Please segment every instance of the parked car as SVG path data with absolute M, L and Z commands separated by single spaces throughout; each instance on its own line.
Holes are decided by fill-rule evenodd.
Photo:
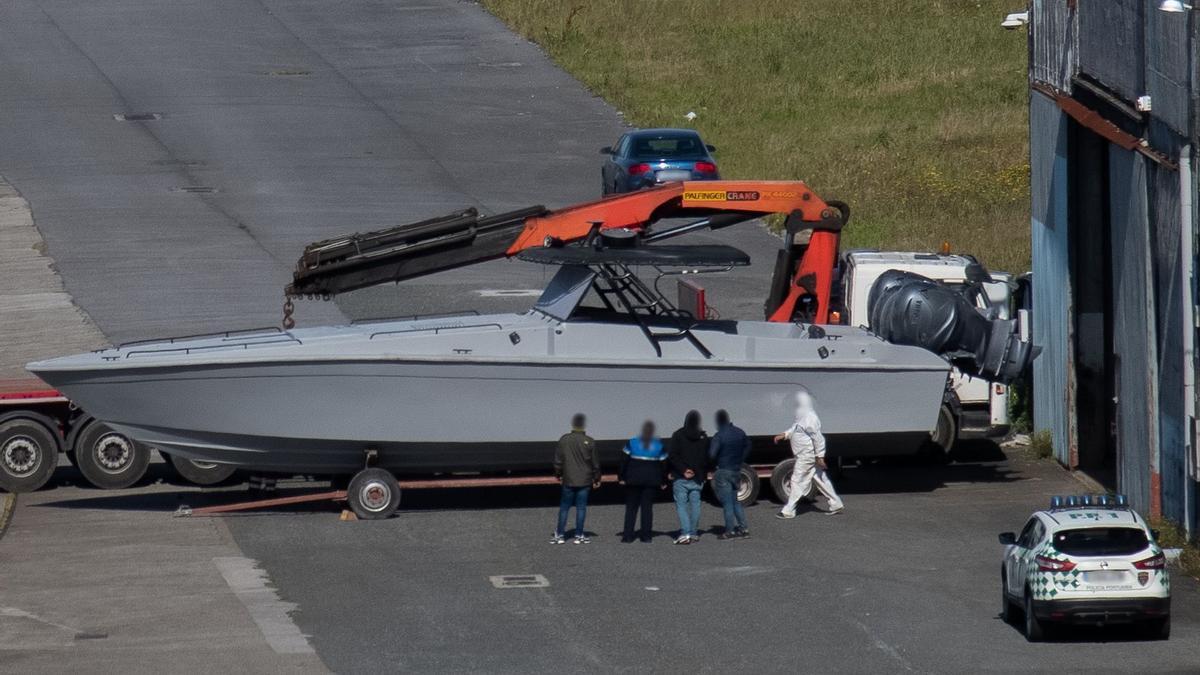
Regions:
M 1118 624 L 1140 625 L 1151 638 L 1168 639 L 1170 632 L 1170 584 L 1164 553 L 1156 542 L 1156 534 L 1136 512 L 1129 508 L 1123 495 L 1053 497 L 1050 510 L 1034 512 L 1019 536 L 1007 531 L 998 536 L 1005 548 L 1001 570 L 1002 588 L 1002 618 L 1007 622 L 1021 616 L 1028 641 L 1041 641 L 1050 625 L 1067 623 L 1097 625 Z
M 716 149 L 711 145 L 706 145 L 696 131 L 684 129 L 645 129 L 627 132 L 621 136 L 615 145 L 602 148 L 601 153 L 607 157 L 602 167 L 602 194 L 609 194 L 629 192 L 670 182 L 689 180 L 716 180 L 720 178 L 716 164 L 711 154 Z

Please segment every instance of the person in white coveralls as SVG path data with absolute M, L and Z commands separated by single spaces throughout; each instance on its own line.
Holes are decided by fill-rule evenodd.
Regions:
M 801 390 L 796 397 L 797 404 L 795 421 L 787 431 L 774 437 L 774 442 L 778 443 L 785 439 L 789 440 L 791 449 L 795 457 L 795 465 L 791 476 L 788 502 L 778 514 L 778 518 L 789 519 L 796 517 L 796 506 L 814 485 L 828 500 L 828 515 L 834 515 L 843 511 L 844 504 L 837 494 L 827 473 L 825 459 L 826 445 L 819 418 L 815 412 L 813 398 L 809 392 Z

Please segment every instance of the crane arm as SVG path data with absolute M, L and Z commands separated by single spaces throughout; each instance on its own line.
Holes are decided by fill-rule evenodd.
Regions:
M 687 181 L 610 197 L 551 211 L 539 206 L 482 218 L 475 209 L 383 230 L 319 241 L 306 247 L 285 294 L 326 296 L 388 282 L 394 282 L 513 255 L 530 248 L 568 244 L 584 240 L 593 230 L 630 229 L 653 241 L 701 228 L 718 229 L 768 214 L 786 214 L 789 242 L 796 231 L 813 231 L 792 278 L 775 284 L 778 297 L 772 300 L 771 320 L 791 321 L 800 299 L 808 297 L 815 305 L 809 313 L 818 324 L 827 321 L 830 289 L 844 212 L 825 202 L 800 181 Z M 654 232 L 654 223 L 664 218 L 701 218 L 689 225 Z

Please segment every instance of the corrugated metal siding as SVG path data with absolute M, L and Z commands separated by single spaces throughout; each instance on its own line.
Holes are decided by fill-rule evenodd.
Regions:
M 1030 106 L 1031 212 L 1033 283 L 1033 341 L 1043 350 L 1032 367 L 1034 400 L 1034 426 L 1037 431 L 1050 431 L 1057 459 L 1066 466 L 1071 464 L 1069 402 L 1071 398 L 1068 374 L 1071 370 L 1069 334 L 1070 318 L 1070 285 L 1069 281 L 1068 220 L 1067 117 L 1053 101 L 1038 93 L 1032 93 Z
M 1161 476 L 1163 515 L 1179 523 L 1185 522 L 1183 502 L 1186 486 L 1184 477 L 1187 446 L 1185 438 L 1186 413 L 1183 398 L 1183 370 L 1184 366 L 1182 336 L 1182 298 L 1180 284 L 1180 189 L 1178 172 L 1159 165 L 1150 165 L 1151 239 L 1155 262 L 1154 273 L 1156 294 L 1159 413 L 1159 468 Z
M 1144 91 L 1142 55 L 1143 31 L 1143 8 L 1149 5 L 1149 0 L 1103 0 L 1078 3 L 1079 43 L 1079 71 L 1099 81 L 1129 101 L 1134 101 Z
M 1151 11 L 1146 13 L 1145 63 L 1146 93 L 1152 97 L 1152 115 L 1186 139 L 1189 132 L 1189 117 L 1191 110 L 1189 91 L 1191 61 L 1188 36 L 1188 15 L 1184 14 Z
M 1140 155 L 1110 145 L 1110 208 L 1112 233 L 1113 345 L 1116 361 L 1118 402 L 1116 413 L 1117 425 L 1118 489 L 1128 495 L 1132 505 L 1143 512 L 1151 508 L 1151 461 L 1157 454 L 1158 423 L 1156 414 L 1157 364 L 1151 270 L 1149 264 L 1150 248 L 1145 159 Z
M 1074 16 L 1065 0 L 1034 0 L 1031 4 L 1030 38 L 1031 42 L 1031 68 L 1033 81 L 1046 83 L 1062 91 L 1069 91 L 1071 78 L 1076 71 L 1076 32 Z

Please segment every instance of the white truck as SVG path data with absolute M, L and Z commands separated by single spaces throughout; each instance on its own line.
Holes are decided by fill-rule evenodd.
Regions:
M 842 317 L 842 323 L 866 327 L 869 290 L 879 276 L 890 269 L 916 273 L 951 286 L 965 287 L 967 283 L 967 267 L 978 262 L 968 255 L 890 251 L 852 250 L 843 254 L 839 288 L 847 316 Z M 935 444 L 947 449 L 961 432 L 1002 436 L 1009 428 L 1008 387 L 964 375 L 956 369 L 951 374 L 951 390 L 932 437 Z M 986 297 L 977 297 L 976 301 L 982 310 L 986 302 L 996 310 L 999 318 L 1010 319 L 1012 275 L 1000 272 L 990 272 L 993 281 L 983 283 Z

